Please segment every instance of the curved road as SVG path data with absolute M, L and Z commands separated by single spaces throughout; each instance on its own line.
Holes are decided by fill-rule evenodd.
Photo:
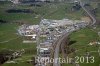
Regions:
M 63 33 L 61 37 L 57 40 L 57 44 L 55 50 L 54 57 L 55 61 L 53 65 L 54 66 L 60 66 L 59 59 L 58 60 L 59 56 L 59 52 L 60 46 L 64 39 L 68 39 L 67 38 L 71 32 L 67 33 L 69 32 L 64 32 L 66 33 Z
M 59 58 L 59 52 L 60 46 L 63 40 L 67 38 L 68 37 L 70 33 L 73 33 L 71 32 L 68 33 L 67 31 L 66 33 L 62 34 L 62 38 L 61 36 L 57 41 L 56 47 L 54 51 L 56 52 L 54 52 L 54 56 L 55 62 L 54 61 L 53 66 L 60 66 L 60 63 L 58 59 L 56 58 Z M 89 25 L 93 26 L 96 22 L 96 19 L 95 18 L 91 13 L 90 11 L 85 8 L 83 2 L 82 4 L 81 0 L 79 0 L 80 4 L 80 5 L 83 9 L 90 17 L 92 19 L 92 23 Z M 79 64 L 76 64 L 76 66 L 79 66 Z
M 79 0 L 80 5 L 83 9 L 90 17 L 92 20 L 92 24 L 90 25 L 94 25 L 96 22 L 96 18 L 92 15 L 94 14 L 90 14 L 92 13 L 87 9 L 84 7 L 84 2 L 83 4 L 81 0 Z

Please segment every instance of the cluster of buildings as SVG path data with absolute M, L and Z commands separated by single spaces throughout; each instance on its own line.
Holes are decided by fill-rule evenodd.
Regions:
M 34 42 L 35 39 L 36 41 L 36 34 L 39 28 L 39 25 L 27 25 L 26 24 L 19 26 L 18 33 L 20 35 L 24 38 L 23 44 L 24 43 L 30 43 Z
M 66 19 L 58 20 L 54 20 L 44 19 L 39 23 L 45 24 L 44 25 L 49 27 L 47 28 L 53 27 L 51 28 L 56 28 L 62 26 L 63 27 L 74 26 L 72 25 L 77 26 L 78 25 L 79 26 L 83 26 L 84 27 L 87 23 L 88 25 L 88 22 L 77 20 L 72 20 Z
M 23 36 L 25 38 L 24 41 L 25 42 L 26 40 L 26 43 L 30 41 L 33 42 L 31 41 L 36 41 L 37 43 L 37 54 L 39 58 L 50 58 L 51 53 L 53 49 L 54 43 L 57 39 L 57 38 L 61 37 L 62 33 L 67 32 L 69 32 L 77 30 L 81 28 L 82 28 L 86 27 L 89 23 L 85 21 L 79 20 L 72 20 L 66 19 L 58 20 L 45 19 L 41 20 L 41 21 L 39 25 L 23 25 L 19 27 L 18 31 L 19 35 Z M 42 65 L 45 65 L 43 62 Z M 39 38 L 38 40 L 36 39 Z
M 79 20 L 72 20 L 66 19 L 58 20 L 44 19 L 42 21 L 41 19 L 40 25 L 39 25 L 41 29 L 41 31 L 43 31 L 41 35 L 45 35 L 44 34 L 47 36 L 45 40 L 46 41 L 40 42 L 41 43 L 37 46 L 38 48 L 37 47 L 38 56 L 40 59 L 40 60 L 44 58 L 44 60 L 45 62 L 45 59 L 50 58 L 53 51 L 53 47 L 55 43 L 54 43 L 58 38 L 62 36 L 62 34 L 66 32 L 70 32 L 78 30 L 87 26 L 88 24 L 89 26 L 89 23 L 85 21 Z M 39 64 L 46 66 L 46 65 L 50 63 L 44 63 L 46 62 L 42 63 Z
M 84 27 L 88 24 L 88 22 L 77 20 L 71 20 L 67 19 L 57 20 L 43 19 L 42 21 L 41 19 L 40 25 L 27 25 L 25 24 L 19 27 L 18 32 L 18 33 L 26 39 L 24 42 L 27 40 L 33 40 L 31 41 L 36 40 L 36 36 L 38 35 L 35 35 L 39 32 L 37 31 L 40 30 L 40 34 L 43 35 L 41 37 L 45 36 L 44 37 L 51 35 L 50 34 L 52 30 L 52 33 L 55 37 L 55 35 L 58 36 L 60 35 L 58 34 L 63 32 L 62 31 L 66 29 L 68 31 L 69 30 L 73 30 L 78 29 Z M 50 38 L 51 37 L 47 38 L 50 39 Z

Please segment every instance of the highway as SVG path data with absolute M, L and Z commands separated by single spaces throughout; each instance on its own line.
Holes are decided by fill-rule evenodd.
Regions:
M 59 53 L 61 44 L 66 40 L 64 39 L 67 39 L 70 34 L 74 31 L 78 31 L 77 30 L 73 30 L 68 32 L 65 30 L 61 35 L 59 38 L 58 37 L 54 43 L 53 42 L 54 47 L 54 51 L 53 58 L 55 59 L 55 63 L 54 61 L 53 66 L 60 66 L 62 64 L 60 63 L 58 57 L 59 59 Z M 92 21 L 89 25 L 89 26 L 93 26 L 96 22 L 96 20 L 94 16 L 93 17 L 93 13 L 92 15 L 91 13 L 88 9 L 84 7 L 84 2 L 83 4 L 81 0 L 79 0 L 77 1 L 81 4 L 80 5 L 84 11 L 88 14 Z M 75 66 L 81 66 L 79 64 L 75 64 Z M 36 42 L 39 43 L 39 42 L 40 41 Z M 44 16 L 41 18 L 42 19 Z M 38 38 L 37 40 L 39 40 Z M 41 23 L 40 22 L 40 24 L 41 24 Z
M 92 13 L 91 15 L 91 13 L 88 9 L 84 7 L 84 2 L 83 4 L 81 0 L 79 0 L 80 5 L 85 12 L 89 15 L 92 20 L 92 23 L 89 25 L 93 26 L 96 22 L 96 19 Z
M 57 44 L 55 48 L 54 57 L 55 61 L 53 65 L 54 66 L 60 66 L 60 63 L 58 59 L 56 58 L 59 58 L 59 52 L 60 46 L 64 39 L 67 39 L 68 35 L 69 37 L 70 31 L 69 33 L 67 32 L 63 34 L 62 35 L 57 41 L 56 40 Z
M 59 57 L 59 53 L 60 47 L 64 39 L 66 39 L 70 34 L 71 33 L 73 32 L 68 32 L 70 33 L 67 32 L 63 34 L 62 34 L 60 38 L 58 38 L 57 42 L 54 43 L 57 43 L 54 51 L 54 59 L 60 58 Z M 91 12 L 84 7 L 84 5 L 81 0 L 79 0 L 80 4 L 80 5 L 85 12 L 89 15 L 92 20 L 92 22 L 88 25 L 92 26 L 96 23 L 96 19 L 95 18 L 91 13 Z M 58 60 L 55 60 L 54 64 L 53 62 L 53 66 L 60 66 L 60 62 Z M 75 64 L 77 66 L 81 66 L 79 64 Z

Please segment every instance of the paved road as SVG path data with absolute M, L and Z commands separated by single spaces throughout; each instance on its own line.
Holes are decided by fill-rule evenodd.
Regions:
M 60 36 L 62 37 L 58 38 L 54 45 L 56 45 L 54 52 L 54 59 L 56 59 L 54 63 L 53 62 L 53 66 L 60 66 L 59 59 L 58 61 L 59 56 L 59 52 L 60 48 L 61 45 L 64 40 L 64 39 L 68 38 L 69 34 L 73 32 L 71 31 L 72 32 L 67 33 L 69 32 L 65 32 Z M 81 0 L 79 0 L 81 6 L 85 12 L 89 15 L 92 20 L 92 23 L 89 25 L 94 25 L 96 23 L 96 19 L 95 18 L 91 13 L 90 11 L 85 8 L 83 2 L 82 4 Z M 76 64 L 76 66 L 79 66 L 79 64 Z
M 61 38 L 58 39 L 56 46 L 54 55 L 54 59 L 60 58 L 59 57 L 59 52 L 60 46 L 63 40 L 67 38 L 71 32 L 69 33 L 68 34 L 67 32 L 63 34 Z M 95 18 L 91 13 L 90 11 L 85 8 L 83 2 L 82 4 L 81 0 L 79 0 L 80 4 L 80 5 L 83 9 L 90 17 L 92 19 L 92 23 L 89 25 L 93 25 L 92 26 L 96 23 L 96 19 Z M 54 61 L 53 66 L 60 66 L 59 60 L 55 60 L 55 63 Z M 81 66 L 78 64 L 76 64 L 76 66 Z
M 92 13 L 86 8 L 84 6 L 84 2 L 83 4 L 81 0 L 79 0 L 80 4 L 80 5 L 83 9 L 90 17 L 92 20 L 91 26 L 92 24 L 93 26 L 96 22 L 96 19 Z
M 71 32 L 67 33 L 69 32 L 65 32 L 65 34 L 64 32 L 58 40 L 57 39 L 57 44 L 55 48 L 55 52 L 54 55 L 55 63 L 54 61 L 53 66 L 60 66 L 59 60 L 56 58 L 59 58 L 59 54 L 60 46 L 65 38 L 66 40 L 67 38 Z

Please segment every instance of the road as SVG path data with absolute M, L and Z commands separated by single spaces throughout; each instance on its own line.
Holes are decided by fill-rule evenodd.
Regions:
M 59 58 L 59 52 L 62 41 L 68 37 L 71 32 L 67 33 L 67 32 L 63 34 L 62 37 L 57 40 L 57 42 L 54 52 L 55 50 L 54 55 L 54 59 L 56 59 L 58 60 L 55 60 L 55 63 L 54 61 L 53 66 L 60 66 L 60 63 L 58 59 L 57 58 Z M 85 12 L 89 15 L 92 20 L 93 21 L 89 24 L 92 26 L 96 23 L 96 20 L 94 16 L 93 17 L 93 13 L 92 15 L 91 12 L 87 9 L 84 7 L 84 5 L 81 0 L 79 0 L 80 4 L 80 5 Z M 78 64 L 76 64 L 76 66 L 81 66 Z
M 56 58 L 59 58 L 59 52 L 61 43 L 62 45 L 63 40 L 68 38 L 68 37 L 71 32 L 66 32 L 62 34 L 60 38 L 56 41 L 57 43 L 56 47 L 55 48 L 54 55 L 55 63 L 54 61 L 53 66 L 60 66 L 60 63 L 58 59 Z
M 91 26 L 92 26 L 96 23 L 96 19 L 92 13 L 86 8 L 84 6 L 84 2 L 83 4 L 81 0 L 79 0 L 80 4 L 80 5 L 85 12 L 89 15 L 92 20 Z

